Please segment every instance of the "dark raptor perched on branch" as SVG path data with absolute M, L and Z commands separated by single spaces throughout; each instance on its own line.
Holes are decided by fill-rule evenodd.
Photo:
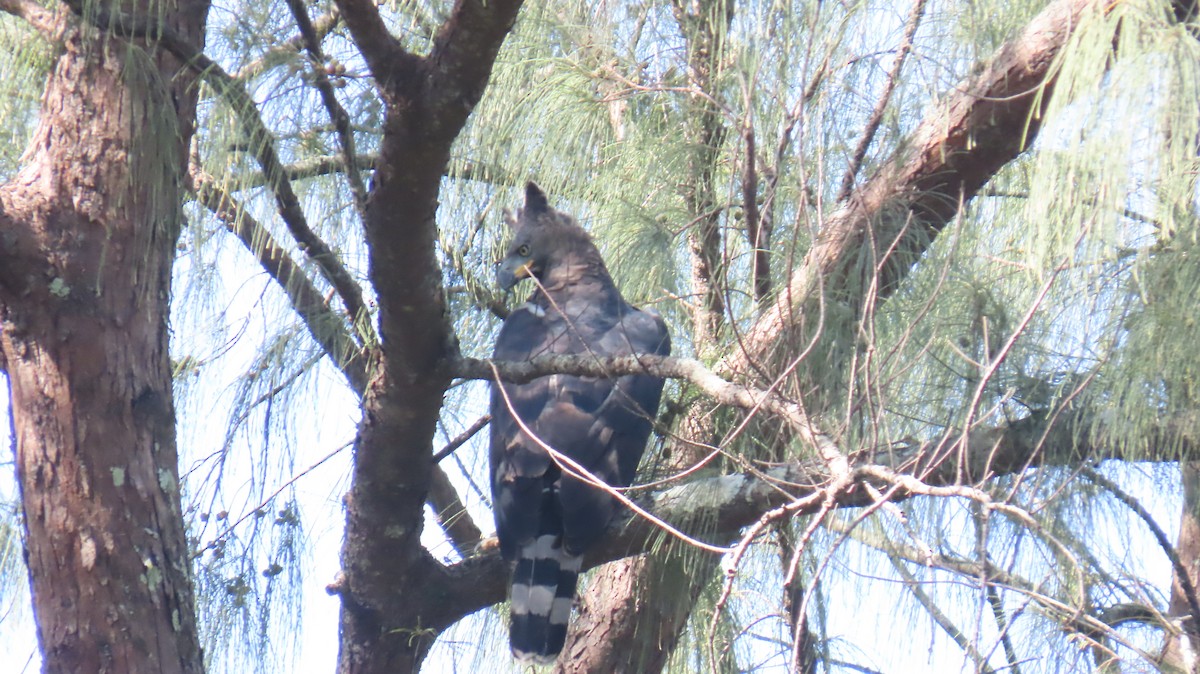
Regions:
M 504 558 L 515 563 L 512 582 L 510 639 L 514 656 L 523 661 L 551 662 L 563 646 L 583 553 L 603 535 L 617 505 L 612 496 L 589 482 L 550 448 L 614 487 L 629 486 L 647 442 L 664 380 L 641 373 L 609 378 L 555 374 L 519 384 L 492 385 L 491 476 L 497 533 Z M 506 318 L 493 351 L 495 360 L 521 361 L 544 355 L 588 355 L 604 357 L 638 354 L 669 355 L 670 343 L 665 324 L 657 314 L 639 310 L 622 299 L 589 235 L 568 215 L 550 208 L 544 193 L 533 183 L 527 184 L 525 208 L 505 218 L 513 230 L 513 240 L 497 270 L 498 285 L 506 291 L 526 277 L 538 284 L 532 298 Z

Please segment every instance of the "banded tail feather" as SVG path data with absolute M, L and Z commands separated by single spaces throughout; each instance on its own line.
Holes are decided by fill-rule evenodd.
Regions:
M 610 485 L 623 488 L 632 482 L 660 402 L 664 379 L 644 373 L 608 378 L 554 374 L 523 382 L 492 382 L 489 462 L 497 536 L 503 558 L 514 565 L 511 598 L 511 644 L 514 655 L 524 662 L 550 663 L 563 647 L 583 553 L 603 537 L 619 505 L 603 490 L 563 474 L 544 448 L 548 443 Z M 622 297 L 589 235 L 571 216 L 550 207 L 545 193 L 532 182 L 526 186 L 525 205 L 516 216 L 505 216 L 513 237 L 496 269 L 496 282 L 506 292 L 525 279 L 534 279 L 537 286 L 526 304 L 508 315 L 496 339 L 493 358 L 500 361 L 525 361 L 540 355 L 587 355 L 593 357 L 670 353 L 670 338 L 662 316 L 633 307 Z
M 570 555 L 562 546 L 561 536 L 549 535 L 540 536 L 531 543 L 520 549 L 514 571 L 511 592 L 510 644 L 514 657 L 524 663 L 551 664 L 564 645 L 582 560 L 581 556 Z

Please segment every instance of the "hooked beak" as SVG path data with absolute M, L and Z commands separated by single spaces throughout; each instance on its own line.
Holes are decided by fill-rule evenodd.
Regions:
M 498 267 L 496 273 L 497 283 L 501 290 L 506 291 L 510 290 L 520 281 L 533 275 L 532 269 L 533 260 L 511 257 L 505 259 Z

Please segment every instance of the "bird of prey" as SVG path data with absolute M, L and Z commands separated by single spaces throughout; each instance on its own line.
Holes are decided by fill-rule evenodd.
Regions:
M 611 495 L 577 477 L 544 448 L 552 447 L 613 487 L 629 486 L 643 453 L 659 403 L 664 380 L 645 374 L 597 377 L 556 374 L 521 383 L 492 383 L 491 404 L 490 467 L 497 535 L 503 557 L 512 564 L 510 644 L 515 657 L 522 662 L 551 663 L 563 647 L 583 553 L 603 536 L 618 504 Z M 622 298 L 590 236 L 568 215 L 551 208 L 543 191 L 534 183 L 527 184 L 524 207 L 505 217 L 512 230 L 512 241 L 497 269 L 497 285 L 507 291 L 525 278 L 537 284 L 531 299 L 508 315 L 496 340 L 494 360 L 523 361 L 542 355 L 575 355 L 598 358 L 635 354 L 669 355 L 671 342 L 664 322 L 658 313 L 636 309 Z

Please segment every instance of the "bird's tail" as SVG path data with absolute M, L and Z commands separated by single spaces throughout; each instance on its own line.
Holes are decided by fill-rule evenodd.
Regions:
M 511 604 L 510 642 L 514 657 L 524 663 L 548 664 L 554 661 L 564 644 L 578 577 L 581 567 L 582 557 L 568 554 L 563 548 L 561 536 L 543 534 L 519 550 L 512 583 Z

